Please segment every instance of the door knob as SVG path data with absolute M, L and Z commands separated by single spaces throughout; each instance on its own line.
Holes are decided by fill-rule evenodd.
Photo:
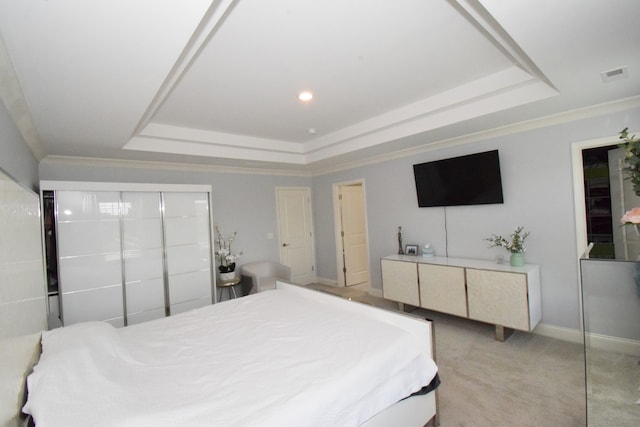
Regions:
M 290 245 L 287 243 L 283 243 L 282 246 L 285 247 Z

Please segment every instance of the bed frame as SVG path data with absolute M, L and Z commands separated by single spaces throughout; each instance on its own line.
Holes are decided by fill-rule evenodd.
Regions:
M 40 355 L 40 333 L 1 341 L 0 346 L 5 349 L 12 348 L 8 351 L 0 351 L 0 402 L 13 402 L 12 406 L 0 404 L 0 425 L 11 427 L 27 426 L 29 421 L 20 412 L 26 393 L 26 378 L 32 370 Z M 279 289 L 296 294 L 338 307 L 345 307 L 380 321 L 392 324 L 405 330 L 415 337 L 424 347 L 425 351 L 435 360 L 432 326 L 430 321 L 408 315 L 403 313 L 390 311 L 347 300 L 337 296 L 278 281 L 275 286 Z M 401 401 L 382 411 L 364 423 L 361 427 L 387 427 L 392 424 L 406 427 L 419 427 L 429 425 L 438 426 L 439 422 L 437 414 L 437 389 L 425 395 L 417 395 Z

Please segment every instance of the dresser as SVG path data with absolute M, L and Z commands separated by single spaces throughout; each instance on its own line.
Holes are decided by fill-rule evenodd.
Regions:
M 405 304 L 454 315 L 495 325 L 497 339 L 503 341 L 515 330 L 531 332 L 541 320 L 541 298 L 539 265 L 527 264 L 521 267 L 513 267 L 508 264 L 498 264 L 492 261 L 443 257 L 428 257 L 401 255 L 392 255 L 381 258 L 381 266 L 384 298 Z

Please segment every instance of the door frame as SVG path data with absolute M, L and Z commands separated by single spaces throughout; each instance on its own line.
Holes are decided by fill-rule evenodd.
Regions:
M 614 145 L 618 144 L 619 140 L 618 136 L 611 136 L 597 139 L 573 142 L 571 146 L 573 176 L 574 198 L 574 206 L 576 230 L 576 251 L 578 259 L 583 256 L 588 245 L 586 217 L 584 181 L 584 171 L 582 155 L 583 150 L 588 149 Z
M 584 179 L 584 168 L 582 154 L 583 150 L 619 144 L 620 143 L 618 135 L 594 139 L 573 142 L 571 145 L 571 151 L 573 178 L 574 208 L 575 217 L 576 247 L 577 272 L 578 290 L 579 313 L 581 321 L 583 318 L 582 282 L 580 272 L 580 260 L 584 257 L 587 250 L 588 243 L 585 200 Z M 582 320 L 580 323 L 580 332 L 584 334 L 584 326 Z
M 360 185 L 362 189 L 364 202 L 364 219 L 367 243 L 366 247 L 368 267 L 367 281 L 369 288 L 371 285 L 371 274 L 370 251 L 370 242 L 368 230 L 368 218 L 365 181 L 363 178 L 346 181 L 332 184 L 332 193 L 334 217 L 334 230 L 336 253 L 336 261 L 337 285 L 341 287 L 346 287 L 345 276 L 343 271 L 344 267 L 343 250 L 341 231 L 341 216 L 339 196 L 340 194 L 340 187 L 350 185 Z

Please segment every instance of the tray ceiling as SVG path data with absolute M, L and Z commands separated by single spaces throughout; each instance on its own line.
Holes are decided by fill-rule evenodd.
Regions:
M 592 1 L 406 0 L 375 2 L 364 0 L 288 0 L 158 1 L 97 0 L 13 1 L 0 2 L 0 26 L 5 55 L 0 55 L 2 70 L 2 97 L 24 135 L 47 156 L 61 156 L 302 169 L 433 143 L 508 124 L 640 94 L 640 30 L 634 20 L 640 10 L 640 1 L 618 0 L 614 11 L 606 2 Z M 600 72 L 624 68 L 624 78 L 605 83 Z M 310 102 L 300 102 L 296 96 L 305 89 L 315 95 Z

